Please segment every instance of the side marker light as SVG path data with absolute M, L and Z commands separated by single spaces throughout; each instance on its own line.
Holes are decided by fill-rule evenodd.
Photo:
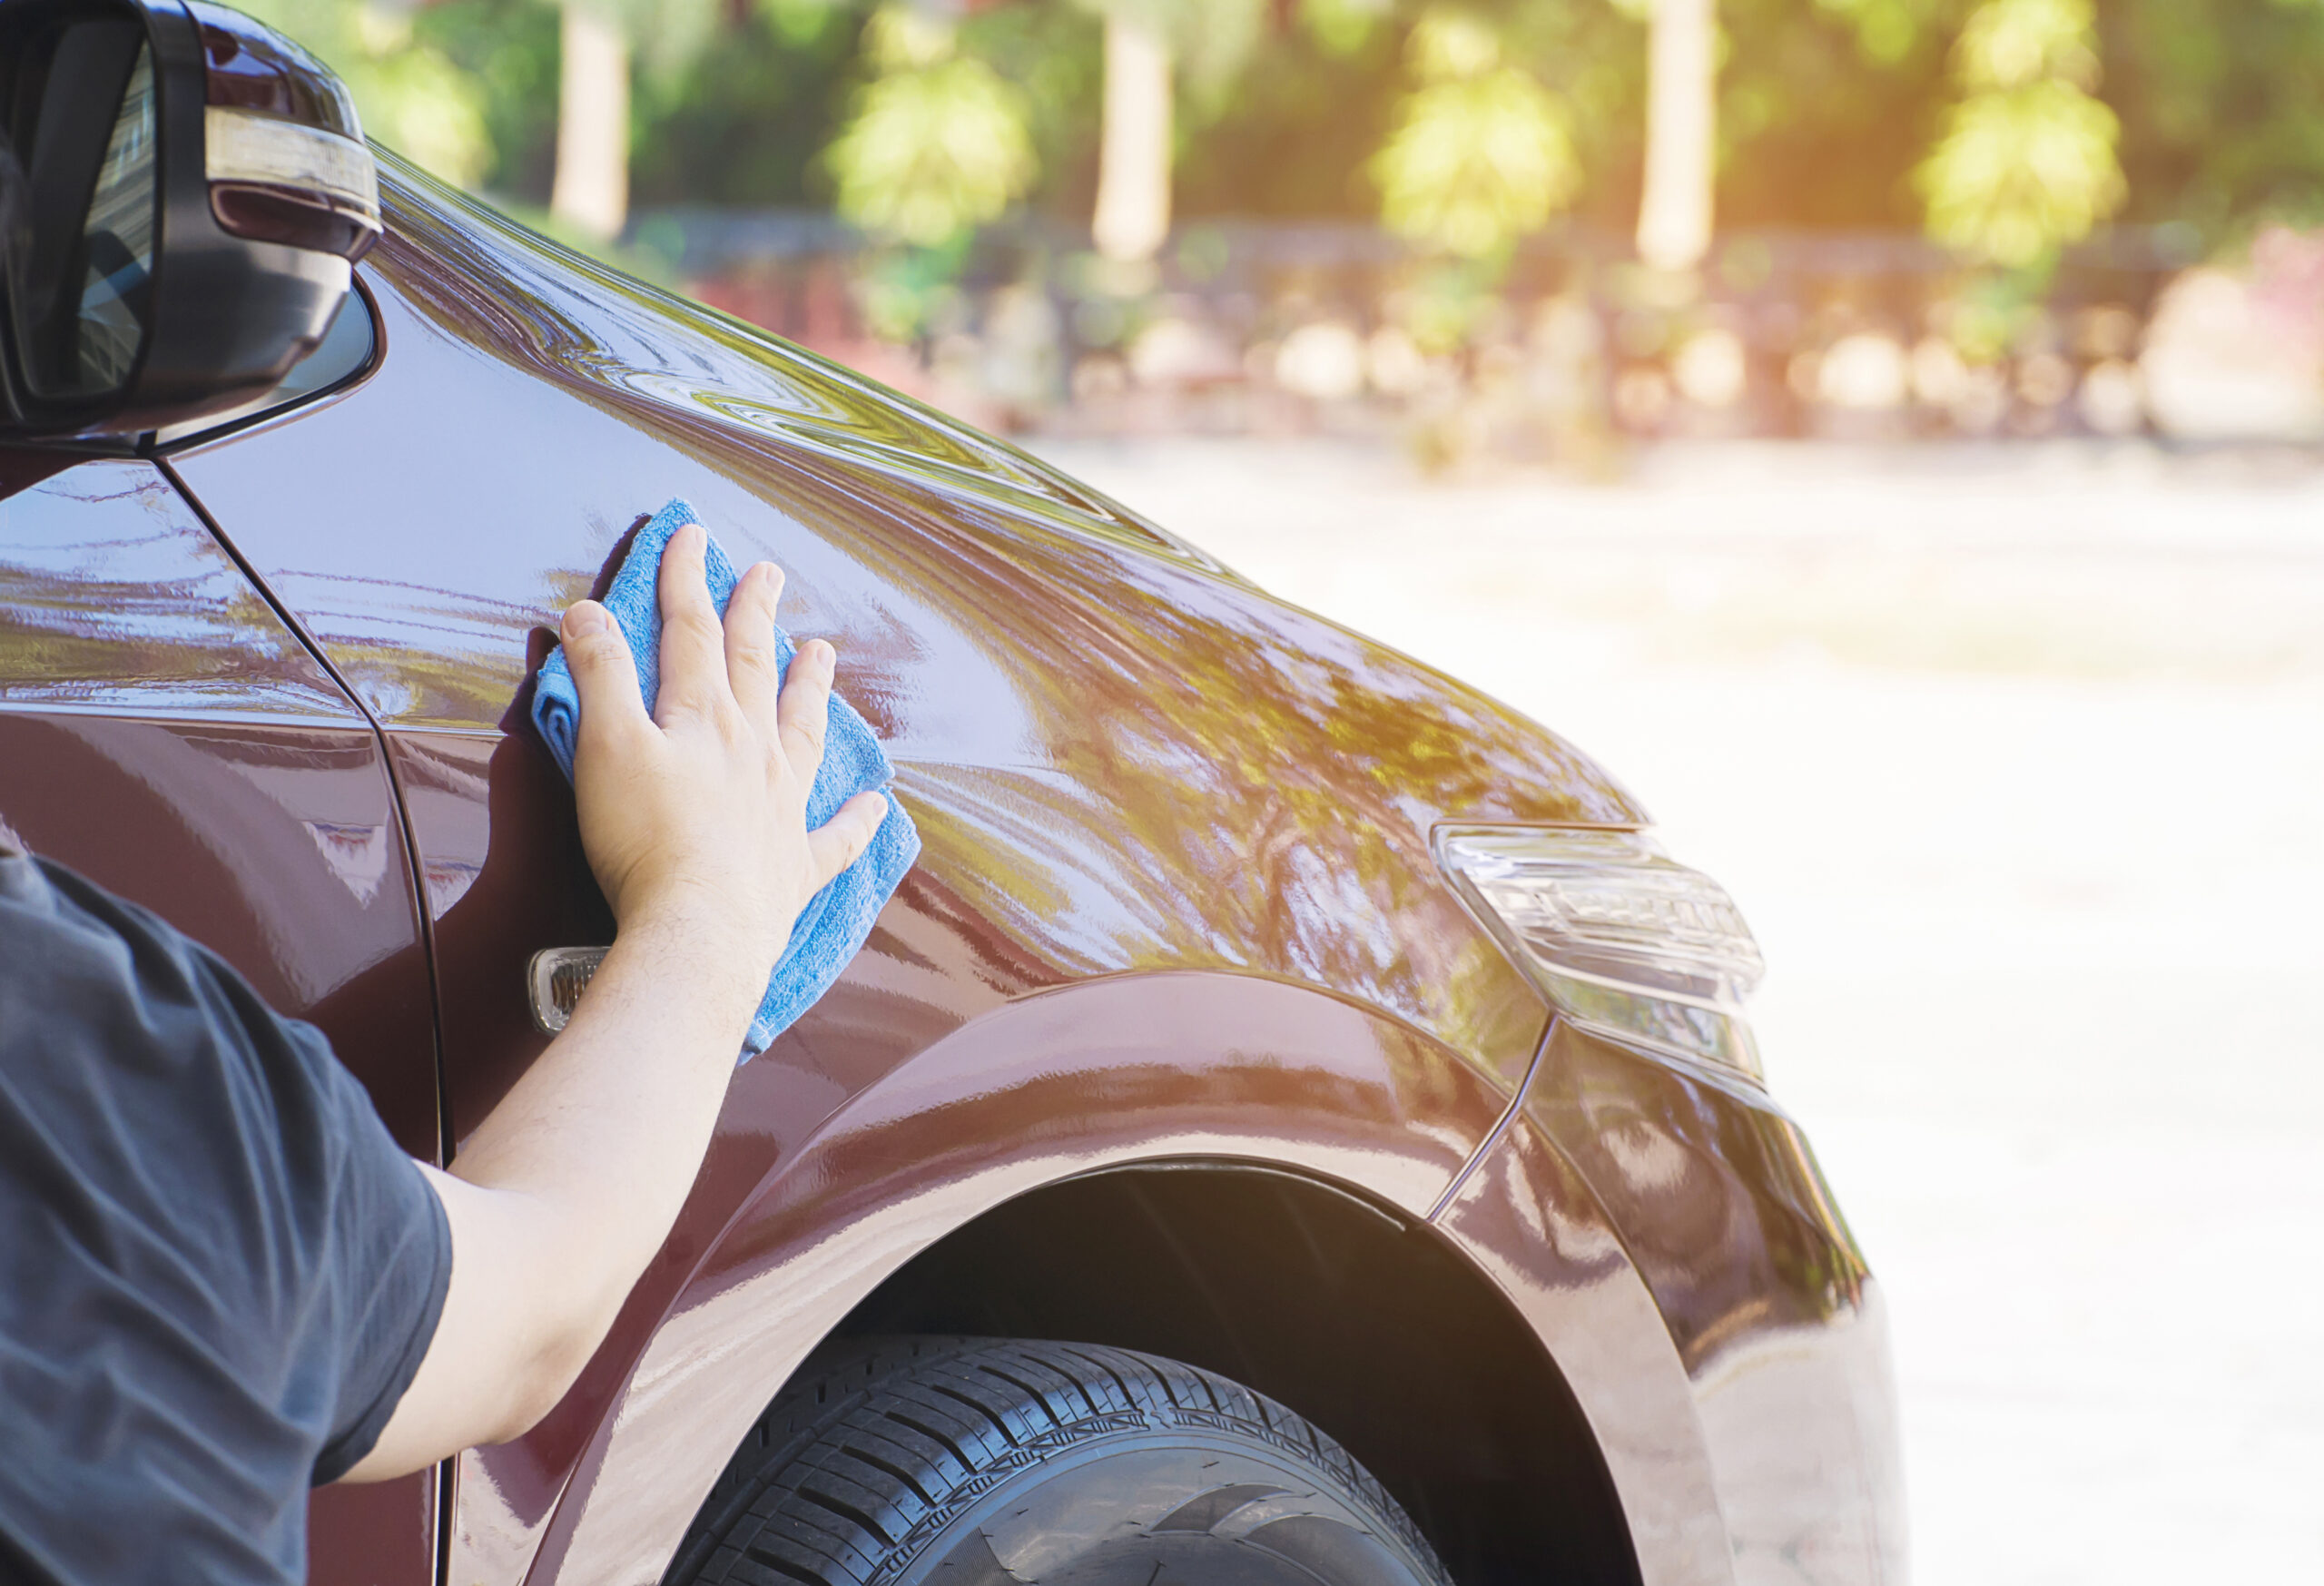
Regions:
M 564 1029 L 608 951 L 606 947 L 566 947 L 544 950 L 532 956 L 527 972 L 530 1009 L 537 1028 L 551 1037 Z

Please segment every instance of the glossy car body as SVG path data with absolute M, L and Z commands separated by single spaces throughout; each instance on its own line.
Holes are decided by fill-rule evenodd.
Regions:
M 391 164 L 388 238 L 359 271 L 372 350 L 337 387 L 255 419 L 117 457 L 0 451 L 0 803 L 29 841 L 217 945 L 277 1004 L 325 1028 L 414 1152 L 442 1158 L 539 1052 L 523 973 L 536 950 L 609 939 L 562 782 L 527 725 L 527 687 L 559 608 L 606 578 L 627 531 L 671 496 L 687 496 L 736 557 L 784 565 L 788 626 L 837 643 L 841 686 L 888 743 L 926 849 L 856 964 L 802 1022 L 738 1073 L 709 1158 L 678 1225 L 578 1386 L 531 1435 L 406 1482 L 317 1495 L 312 1565 L 317 1581 L 630 1586 L 657 1579 L 740 1435 L 797 1363 L 832 1331 L 961 1331 L 1110 1342 L 1193 1360 L 1273 1394 L 1334 1433 L 1399 1495 L 1462 1581 L 1901 1581 L 1901 1513 L 1879 1295 L 1796 1127 L 1752 1079 L 1626 1049 L 1558 1024 L 1433 869 L 1428 834 L 1447 820 L 1639 826 L 1643 812 L 1590 762 L 1533 724 L 1415 663 L 1292 608 L 1025 457 L 757 332 L 615 277 Z

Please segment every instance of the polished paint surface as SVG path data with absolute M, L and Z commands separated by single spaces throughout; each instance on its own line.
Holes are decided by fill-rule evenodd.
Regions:
M 11 458 L 0 478 L 0 702 L 9 709 L 361 726 L 363 720 L 153 463 L 131 460 L 81 460 L 54 452 Z
M 364 268 L 385 354 L 364 379 L 294 413 L 171 456 L 179 478 L 384 729 L 383 743 L 211 542 L 177 622 L 98 628 L 133 579 L 62 589 L 64 562 L 27 564 L 25 618 L 73 687 L 35 730 L 137 735 L 153 711 L 253 710 L 233 731 L 330 740 L 373 789 L 372 820 L 331 822 L 343 866 L 378 830 L 404 934 L 384 962 L 416 967 L 428 936 L 441 1010 L 447 1130 L 468 1130 L 542 1049 L 524 1006 L 524 964 L 536 949 L 610 940 L 563 783 L 523 723 L 527 683 L 561 606 L 600 585 L 630 528 L 673 494 L 690 497 L 734 556 L 783 563 L 787 626 L 839 645 L 840 685 L 888 742 L 927 851 L 839 986 L 735 1080 L 707 1162 L 678 1225 L 574 1393 L 528 1437 L 460 1462 L 448 1555 L 460 1586 L 645 1581 L 658 1571 L 738 1436 L 816 1341 L 887 1275 L 982 1211 L 1078 1173 L 1155 1159 L 1257 1163 L 1314 1176 L 1441 1229 L 1538 1335 L 1595 1429 L 1647 1583 L 1896 1581 L 1894 1465 L 1877 1298 L 1795 1129 L 1756 1091 L 1562 1035 L 1542 1049 L 1543 1009 L 1433 872 L 1426 839 L 1440 820 L 1638 825 L 1645 815 L 1602 772 L 1547 732 L 1412 661 L 1273 600 L 1195 551 L 1021 455 L 753 330 L 606 273 L 389 163 L 390 236 Z M 222 885 L 290 892 L 228 833 L 204 841 Z M 406 857 L 384 790 L 391 769 L 417 852 Z
M 1581 1402 L 1623 1507 L 1643 1586 L 1722 1586 L 1735 1580 L 1718 1486 L 1689 1381 L 1648 1289 L 1589 1185 L 1521 1113 L 1465 1176 L 1437 1218 L 1437 1225 L 1500 1289 L 1542 1343 Z
M 1654 1300 L 1695 1398 L 1741 1586 L 1902 1579 L 1905 1562 L 1902 1487 L 1881 1295 L 1798 1128 L 1758 1087 L 1718 1072 L 1651 1060 L 1561 1025 L 1524 1094 L 1521 1116 L 1558 1149 L 1595 1197 Z
M 373 732 L 152 463 L 90 460 L 0 501 L 0 809 L 35 848 L 147 907 L 222 954 L 279 1010 L 319 1024 L 365 1083 L 406 1148 L 432 1158 L 438 1151 L 432 1019 L 400 823 Z
M 928 842 L 924 868 L 1060 976 L 1194 965 L 1286 974 L 1374 999 L 1512 1079 L 1541 1024 L 1538 1003 L 1435 879 L 1425 831 L 1442 814 L 1630 824 L 1640 813 L 1599 770 L 1548 734 L 1417 665 L 1277 603 L 1132 524 L 1080 507 L 1034 464 L 761 335 L 538 247 L 487 212 L 397 182 L 392 233 L 367 270 L 385 324 L 386 360 L 367 383 L 314 411 L 175 458 L 182 477 L 392 731 L 498 733 L 508 729 L 543 628 L 604 575 L 625 531 L 674 494 L 689 497 L 737 559 L 776 558 L 788 573 L 785 623 L 838 645 L 841 686 L 888 744 Z
M 152 463 L 124 460 L 28 467 L 16 456 L 0 505 L 0 813 L 35 850 L 148 909 L 223 956 L 274 1009 L 317 1024 L 360 1079 L 405 1148 L 433 1160 L 438 1137 L 432 1010 L 401 826 L 373 730 L 248 581 L 164 476 Z M 316 1581 L 418 1586 L 433 1575 L 436 1482 L 428 1472 L 366 1491 L 337 1490 L 314 1501 L 310 1551 Z

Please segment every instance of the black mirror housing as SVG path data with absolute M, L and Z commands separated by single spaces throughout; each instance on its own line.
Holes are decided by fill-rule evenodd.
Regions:
M 380 233 L 375 165 L 343 85 L 308 53 L 250 18 L 203 0 L 0 0 L 0 438 L 127 437 L 225 410 L 269 389 L 320 339 L 351 286 L 351 265 Z

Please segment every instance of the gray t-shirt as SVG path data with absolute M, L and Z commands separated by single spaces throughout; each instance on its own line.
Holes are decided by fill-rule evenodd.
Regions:
M 0 1579 L 69 1586 L 156 1581 L 241 1586 L 305 1580 L 307 1489 L 337 1478 L 369 1452 L 419 1365 L 441 1313 L 453 1253 L 442 1206 L 316 1029 L 276 1015 L 223 960 L 148 913 L 55 864 L 0 853 Z

